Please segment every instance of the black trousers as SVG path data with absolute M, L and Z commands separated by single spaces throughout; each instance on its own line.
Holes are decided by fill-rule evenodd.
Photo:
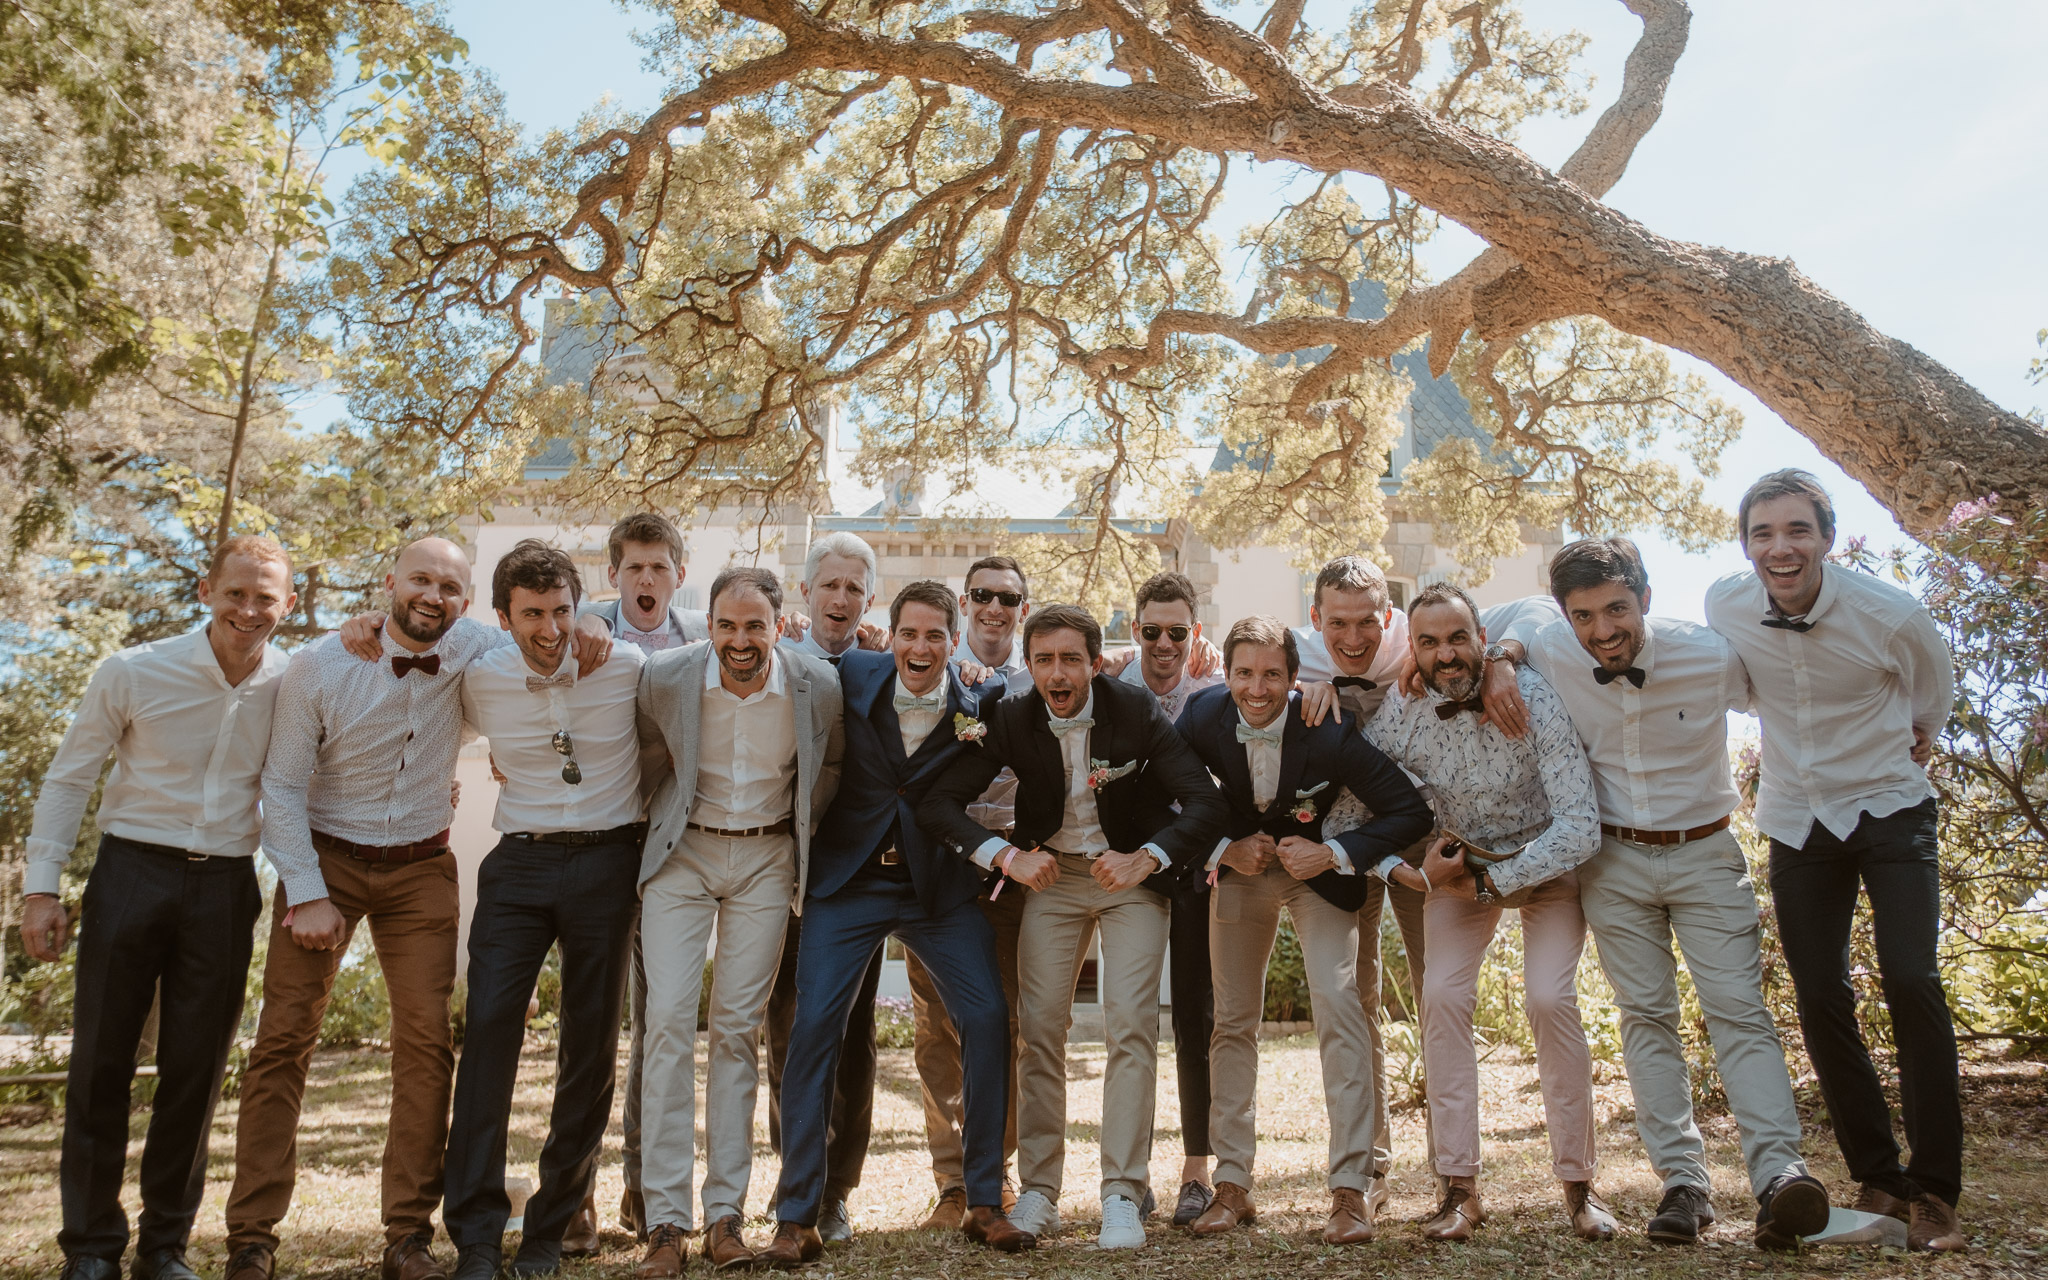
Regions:
M 65 1256 L 90 1255 L 118 1262 L 128 1243 L 129 1224 L 120 1201 L 128 1138 L 131 1091 L 140 1036 L 161 983 L 158 1080 L 140 1166 L 139 1252 L 184 1247 L 203 1194 L 211 1122 L 242 1009 L 261 897 L 250 857 L 186 858 L 105 834 L 84 895 L 75 974 L 75 1015 L 60 1166 L 61 1248 Z
M 1769 875 L 1783 951 L 1794 984 L 1802 1030 L 1850 1176 L 1904 1198 L 1922 1189 L 1955 1206 L 1960 1192 L 1963 1136 L 1957 1042 L 1937 963 L 1939 923 L 1935 800 L 1878 819 L 1866 813 L 1846 841 L 1816 822 L 1801 849 L 1773 840 Z M 1903 1167 L 1880 1080 L 1859 1026 L 1849 971 L 1849 943 L 1859 885 L 1871 904 L 1881 985 L 1893 1025 L 1905 1133 L 1911 1148 L 1911 1163 Z
M 510 1211 L 504 1178 L 509 1121 L 530 995 L 550 948 L 559 943 L 561 955 L 560 1052 L 548 1135 L 539 1159 L 539 1186 L 525 1206 L 522 1235 L 526 1241 L 558 1242 L 585 1195 L 611 1112 L 621 1009 L 629 971 L 641 847 L 638 840 L 581 846 L 505 838 L 481 864 L 469 937 L 464 1041 L 456 1076 L 445 1175 L 444 1225 L 457 1247 L 500 1246 Z
M 1203 1158 L 1213 1154 L 1209 1142 L 1209 1119 L 1211 1090 L 1210 1047 L 1214 1029 L 1213 989 L 1209 935 L 1209 885 L 1199 876 L 1177 887 L 1170 901 L 1169 942 L 1169 989 L 1184 1155 Z
M 859 1185 L 872 1135 L 873 1099 L 877 1069 L 874 1010 L 883 961 L 882 951 L 875 951 L 855 996 L 837 1066 L 830 1119 L 827 1131 L 825 1201 L 842 1200 Z M 785 934 L 782 957 L 766 1012 L 770 1143 L 779 1160 L 783 1158 L 782 1084 L 797 1007 L 797 974 L 803 917 L 792 913 Z

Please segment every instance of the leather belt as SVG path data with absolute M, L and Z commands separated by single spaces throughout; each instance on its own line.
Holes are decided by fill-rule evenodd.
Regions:
M 1601 823 L 1603 833 L 1627 842 L 1653 846 L 1680 845 L 1699 840 L 1727 828 L 1732 821 L 1729 815 L 1715 821 L 1683 831 L 1666 831 L 1644 830 Z
M 377 846 L 354 843 L 316 830 L 311 832 L 311 842 L 318 851 L 370 863 L 411 863 L 436 857 L 448 851 L 449 832 L 445 829 L 439 833 L 422 840 L 399 845 Z
M 121 842 L 134 850 L 190 862 L 252 862 L 249 858 L 232 855 L 213 855 L 195 852 L 184 848 L 139 841 L 109 833 L 108 837 Z
M 507 838 L 539 844 L 555 844 L 573 846 L 584 846 L 643 842 L 647 829 L 646 822 L 638 822 L 598 831 L 536 832 L 517 832 L 505 833 Z
M 872 860 L 875 864 L 886 867 L 903 865 L 906 860 L 900 849 L 892 846 L 879 852 Z
M 726 838 L 741 838 L 789 834 L 793 829 L 792 819 L 785 817 L 772 824 L 741 829 L 728 829 L 712 827 L 694 822 L 686 822 L 686 827 L 712 836 Z

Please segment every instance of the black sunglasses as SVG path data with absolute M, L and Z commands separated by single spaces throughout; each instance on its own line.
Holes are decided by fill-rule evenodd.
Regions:
M 556 731 L 552 736 L 551 743 L 553 750 L 566 758 L 561 773 L 562 780 L 569 785 L 578 785 L 582 780 L 582 773 L 578 764 L 574 758 L 574 745 L 571 736 L 565 731 Z
M 1004 591 L 1000 591 L 987 588 L 971 588 L 967 593 L 969 599 L 976 604 L 985 605 L 998 600 L 1006 608 L 1016 608 L 1024 601 L 1023 593 Z
M 1162 626 L 1158 624 L 1144 624 L 1138 628 L 1138 634 L 1145 641 L 1149 643 L 1157 641 L 1163 632 L 1175 644 L 1186 642 L 1193 628 L 1183 625 Z

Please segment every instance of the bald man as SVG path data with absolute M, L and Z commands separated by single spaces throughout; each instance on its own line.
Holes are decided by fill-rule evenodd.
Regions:
M 258 1032 L 242 1084 L 233 1188 L 227 1206 L 230 1280 L 268 1280 L 296 1178 L 296 1136 L 308 1067 L 338 964 L 357 925 L 367 919 L 390 996 L 393 1094 L 383 1167 L 382 1204 L 386 1239 L 381 1280 L 441 1280 L 447 1271 L 432 1252 L 433 1213 L 439 1202 L 453 1063 L 448 1008 L 455 973 L 459 910 L 456 866 L 447 849 L 461 728 L 462 672 L 473 659 L 512 640 L 507 633 L 465 619 L 472 569 L 461 546 L 433 537 L 404 547 L 386 578 L 387 611 L 351 623 L 361 654 L 332 634 L 293 655 L 277 700 L 262 781 L 263 845 L 279 872 Z M 611 642 L 602 622 L 579 625 L 578 657 L 585 671 L 602 662 Z

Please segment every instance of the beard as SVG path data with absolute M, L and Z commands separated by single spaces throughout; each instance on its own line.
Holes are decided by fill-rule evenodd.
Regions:
M 1475 696 L 1479 686 L 1479 678 L 1470 665 L 1460 660 L 1454 664 L 1439 663 L 1434 666 L 1424 681 L 1430 689 L 1442 697 L 1454 701 L 1466 701 Z
M 411 603 L 394 603 L 389 616 L 392 624 L 409 639 L 419 644 L 433 644 L 451 629 L 457 618 L 445 609 L 438 620 L 429 619 L 420 615 Z
M 717 647 L 716 652 L 722 670 L 737 682 L 744 684 L 765 676 L 769 665 L 769 654 L 765 649 L 757 647 L 735 647 Z M 739 665 L 732 660 L 737 656 L 743 660 Z M 751 662 L 743 661 L 750 657 L 755 659 Z

